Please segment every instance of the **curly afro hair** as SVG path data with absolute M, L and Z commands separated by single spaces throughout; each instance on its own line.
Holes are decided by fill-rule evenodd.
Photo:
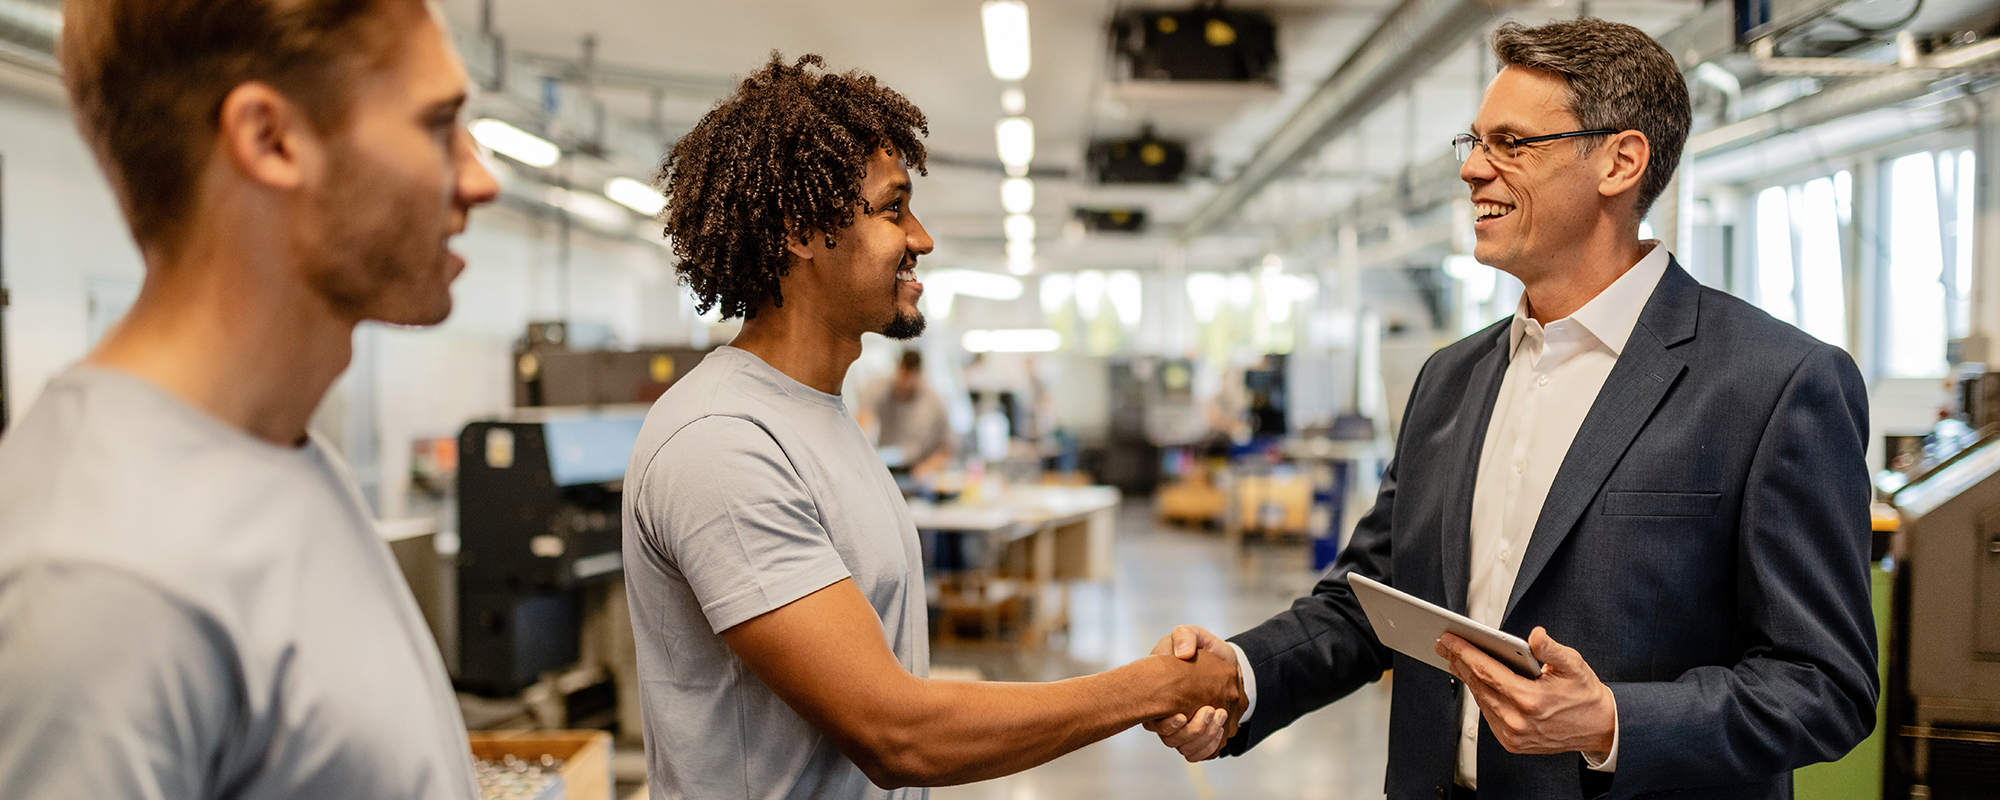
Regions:
M 929 135 L 927 117 L 907 99 L 863 72 L 829 73 L 821 56 L 808 54 L 788 66 L 775 51 L 770 59 L 673 146 L 658 177 L 668 196 L 664 232 L 671 240 L 680 281 L 694 292 L 700 314 L 719 306 L 722 318 L 752 318 L 764 301 L 783 306 L 779 282 L 788 272 L 787 231 L 833 235 L 851 224 L 868 158 L 879 149 L 890 148 L 909 169 L 925 174 L 926 151 L 920 137 Z

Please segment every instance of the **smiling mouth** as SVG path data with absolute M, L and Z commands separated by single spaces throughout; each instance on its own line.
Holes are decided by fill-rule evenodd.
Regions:
M 915 282 L 917 278 L 913 268 L 899 269 L 895 274 L 896 280 L 904 282 Z
M 1515 210 L 1513 206 L 1489 202 L 1475 203 L 1476 220 L 1481 221 L 1500 218 L 1510 214 Z

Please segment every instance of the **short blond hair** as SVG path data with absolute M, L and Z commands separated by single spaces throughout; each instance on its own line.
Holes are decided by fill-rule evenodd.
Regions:
M 271 85 L 303 108 L 311 125 L 322 134 L 341 129 L 349 115 L 351 79 L 365 69 L 385 64 L 396 55 L 397 29 L 387 15 L 372 13 L 390 0 L 66 0 L 58 50 L 76 122 L 106 172 L 140 246 L 174 243 L 193 210 L 198 181 L 218 128 L 221 105 L 230 92 L 245 82 L 258 81 Z

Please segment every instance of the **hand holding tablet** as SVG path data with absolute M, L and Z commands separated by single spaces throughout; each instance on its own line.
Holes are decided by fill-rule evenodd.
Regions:
M 1390 648 L 1449 673 L 1449 663 L 1435 653 L 1436 642 L 1446 633 L 1455 634 L 1528 679 L 1541 675 L 1542 664 L 1531 652 L 1528 644 L 1520 638 L 1493 628 L 1364 576 L 1350 573 L 1349 581 L 1379 639 Z

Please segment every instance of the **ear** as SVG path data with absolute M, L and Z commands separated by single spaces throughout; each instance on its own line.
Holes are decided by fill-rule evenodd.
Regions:
M 811 231 L 801 233 L 793 220 L 787 219 L 785 223 L 786 239 L 786 250 L 799 260 L 812 260 L 815 256 L 816 251 L 811 241 Z
M 305 183 L 322 156 L 323 143 L 301 109 L 273 87 L 253 80 L 237 86 L 223 99 L 218 120 L 218 154 L 252 181 L 274 188 L 293 189 Z
M 1634 130 L 1625 130 L 1611 136 L 1605 147 L 1600 148 L 1599 163 L 1601 167 L 1599 193 L 1605 197 L 1614 197 L 1636 189 L 1642 182 L 1650 162 L 1650 143 L 1644 133 Z

